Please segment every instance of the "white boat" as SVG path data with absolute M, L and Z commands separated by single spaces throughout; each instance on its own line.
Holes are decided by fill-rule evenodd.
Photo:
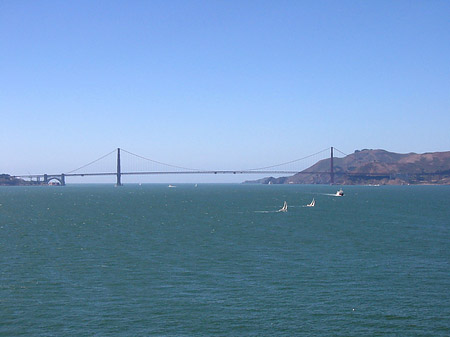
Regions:
M 175 188 L 177 186 L 173 185 L 171 185 L 171 184 L 167 186 L 170 188 Z
M 306 205 L 308 207 L 314 207 L 315 205 L 315 199 L 313 198 L 310 204 Z
M 287 203 L 285 200 L 282 208 L 277 211 L 279 212 L 287 212 L 288 208 Z
M 336 196 L 343 196 L 344 194 L 343 190 L 341 189 L 337 191 L 335 195 Z

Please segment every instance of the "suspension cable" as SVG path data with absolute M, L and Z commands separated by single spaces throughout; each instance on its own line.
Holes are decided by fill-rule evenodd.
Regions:
M 158 164 L 163 165 L 174 168 L 186 170 L 193 171 L 201 171 L 198 169 L 189 168 L 173 165 L 161 162 L 144 157 L 133 153 L 128 151 L 124 149 L 121 149 L 122 151 L 139 158 L 152 162 Z
M 334 151 L 335 150 L 344 155 L 344 156 L 348 156 L 349 155 L 345 153 L 334 147 Z
M 80 167 L 69 172 L 67 173 L 69 174 L 82 169 L 101 160 L 110 155 L 116 151 L 116 149 L 107 154 L 91 162 Z
M 263 167 L 248 169 L 244 171 L 254 171 L 270 169 L 272 168 L 290 164 L 303 160 L 307 159 L 322 153 L 329 150 L 329 147 L 316 153 L 306 156 L 305 157 L 274 165 Z M 161 162 L 144 157 L 128 151 L 124 149 L 121 149 L 122 151 L 131 155 L 150 162 L 170 167 L 184 170 L 195 171 L 200 171 L 200 169 L 196 169 L 173 165 Z M 106 154 L 99 158 L 84 165 L 67 173 L 68 174 L 78 171 L 99 161 L 117 151 L 115 148 L 114 150 Z M 346 156 L 348 155 L 334 147 L 336 151 Z
M 300 161 L 317 155 L 329 150 L 329 148 L 322 150 L 314 154 L 309 155 L 305 157 L 287 162 L 282 163 L 275 165 L 265 167 L 249 169 L 246 171 L 250 171 L 263 170 L 268 169 L 285 165 Z

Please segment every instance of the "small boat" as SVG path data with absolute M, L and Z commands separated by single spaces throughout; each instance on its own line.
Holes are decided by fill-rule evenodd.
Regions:
M 308 207 L 314 207 L 315 205 L 315 199 L 313 198 L 310 204 L 306 205 Z
M 177 186 L 173 185 L 171 185 L 171 184 L 167 186 L 170 188 L 175 188 Z
M 282 208 L 277 211 L 279 212 L 287 212 L 288 208 L 287 203 L 285 200 Z
M 336 196 L 343 196 L 344 194 L 343 190 L 341 189 L 337 191 L 335 195 Z

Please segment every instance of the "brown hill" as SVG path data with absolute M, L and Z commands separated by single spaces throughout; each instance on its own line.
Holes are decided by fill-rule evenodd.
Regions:
M 334 158 L 334 183 L 347 185 L 360 184 L 450 184 L 450 151 L 419 154 L 414 153 L 404 154 L 393 153 L 383 150 L 366 150 L 356 151 L 352 154 L 342 158 Z M 316 172 L 330 172 L 330 159 L 326 159 L 319 162 L 307 169 L 290 177 L 273 178 L 273 177 L 264 178 L 253 182 L 266 184 L 270 183 L 277 184 L 331 184 L 331 177 L 329 173 L 313 173 Z

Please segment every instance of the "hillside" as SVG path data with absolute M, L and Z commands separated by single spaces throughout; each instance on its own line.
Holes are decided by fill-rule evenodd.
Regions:
M 450 184 L 450 151 L 419 154 L 414 153 L 404 154 L 393 153 L 383 150 L 372 150 L 364 149 L 342 158 L 334 158 L 334 170 L 335 174 L 334 183 L 343 185 L 376 184 L 388 184 L 392 185 L 411 184 Z M 307 172 L 330 172 L 330 159 L 326 159 L 319 162 L 305 170 L 292 176 L 279 178 L 269 177 L 253 181 L 247 181 L 244 183 L 279 184 L 331 184 L 331 179 L 330 174 L 324 173 L 320 174 Z

